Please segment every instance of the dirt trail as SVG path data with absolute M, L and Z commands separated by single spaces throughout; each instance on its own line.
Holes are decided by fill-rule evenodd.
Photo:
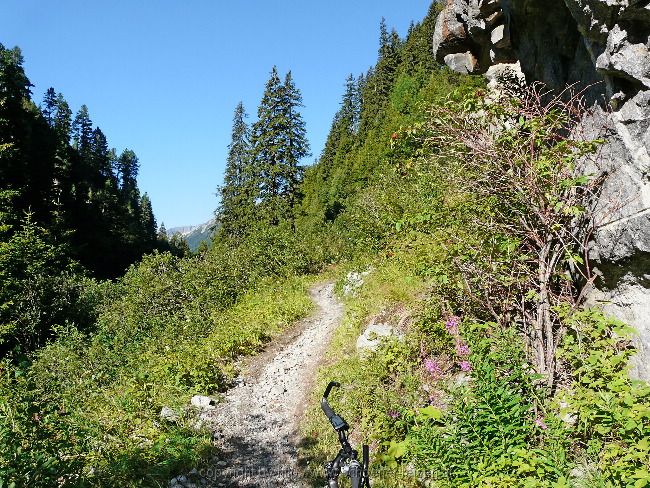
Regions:
M 317 369 L 333 332 L 343 317 L 343 307 L 334 295 L 332 283 L 314 286 L 310 292 L 318 310 L 302 321 L 282 340 L 260 355 L 251 359 L 240 380 L 239 385 L 226 393 L 224 402 L 217 405 L 216 409 L 204 412 L 201 418 L 212 426 L 216 443 L 220 449 L 219 458 L 214 460 L 211 466 L 198 473 L 200 482 L 191 481 L 184 476 L 171 481 L 171 487 L 196 486 L 233 487 L 279 487 L 296 488 L 307 486 L 298 480 L 297 453 L 297 436 L 299 423 Z

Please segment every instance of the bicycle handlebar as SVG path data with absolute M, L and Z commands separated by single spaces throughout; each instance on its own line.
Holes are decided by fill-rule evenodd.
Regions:
M 321 400 L 321 408 L 327 417 L 333 427 L 338 434 L 341 445 L 341 449 L 336 458 L 325 465 L 325 469 L 328 477 L 328 488 L 339 488 L 338 479 L 340 474 L 343 473 L 349 477 L 353 488 L 370 488 L 369 473 L 369 447 L 363 444 L 362 457 L 362 463 L 357 458 L 358 452 L 352 448 L 348 440 L 348 434 L 349 426 L 345 420 L 340 416 L 336 414 L 329 404 L 328 397 L 334 387 L 341 387 L 338 382 L 333 381 L 328 384 Z
M 334 412 L 329 403 L 327 399 L 333 387 L 340 387 L 340 383 L 333 381 L 328 384 L 321 400 L 321 408 L 329 420 L 333 428 L 338 432 L 346 431 L 349 430 L 349 426 L 345 420 Z

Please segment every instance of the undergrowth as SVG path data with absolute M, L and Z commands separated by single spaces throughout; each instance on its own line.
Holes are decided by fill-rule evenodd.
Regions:
M 254 353 L 266 342 L 309 313 L 313 304 L 308 295 L 309 277 L 266 278 L 240 297 L 234 306 L 224 309 L 191 295 L 198 278 L 178 270 L 174 273 L 169 270 L 183 264 L 167 254 L 149 257 L 109 291 L 94 334 L 87 335 L 72 327 L 62 330 L 58 340 L 43 348 L 32 358 L 16 365 L 4 360 L 0 367 L 0 478 L 6 486 L 50 487 L 56 486 L 166 486 L 170 478 L 189 466 L 198 465 L 212 449 L 210 434 L 195 427 L 196 419 L 186 407 L 193 394 L 215 394 L 227 387 L 235 371 L 234 361 L 241 356 Z M 159 417 L 163 406 L 173 409 L 179 418 L 173 423 Z

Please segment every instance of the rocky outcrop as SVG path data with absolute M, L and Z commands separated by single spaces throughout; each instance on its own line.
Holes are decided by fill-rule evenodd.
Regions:
M 506 73 L 511 77 L 525 77 L 527 82 L 540 81 L 554 89 L 562 89 L 570 83 L 584 89 L 587 100 L 598 108 L 582 122 L 582 129 L 586 136 L 607 138 L 594 171 L 607 175 L 598 206 L 598 228 L 594 239 L 591 257 L 601 277 L 589 298 L 590 304 L 598 304 L 606 311 L 635 326 L 639 332 L 634 376 L 650 380 L 650 0 L 447 0 L 443 10 L 438 18 L 433 43 L 436 59 L 458 72 L 487 75 L 493 84 Z

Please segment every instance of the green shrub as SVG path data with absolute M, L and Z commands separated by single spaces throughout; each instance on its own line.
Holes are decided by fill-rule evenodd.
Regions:
M 574 440 L 576 448 L 584 453 L 587 459 L 587 477 L 591 476 L 593 485 L 636 487 L 650 486 L 650 387 L 647 383 L 630 379 L 628 367 L 629 360 L 635 352 L 630 341 L 632 329 L 620 322 L 606 317 L 596 309 L 571 313 L 564 311 L 566 325 L 568 330 L 559 354 L 572 378 L 572 382 L 557 394 L 559 413 L 562 417 L 571 416 L 572 420 L 566 427 L 569 436 Z M 589 467 L 595 468 L 595 472 L 590 472 Z

